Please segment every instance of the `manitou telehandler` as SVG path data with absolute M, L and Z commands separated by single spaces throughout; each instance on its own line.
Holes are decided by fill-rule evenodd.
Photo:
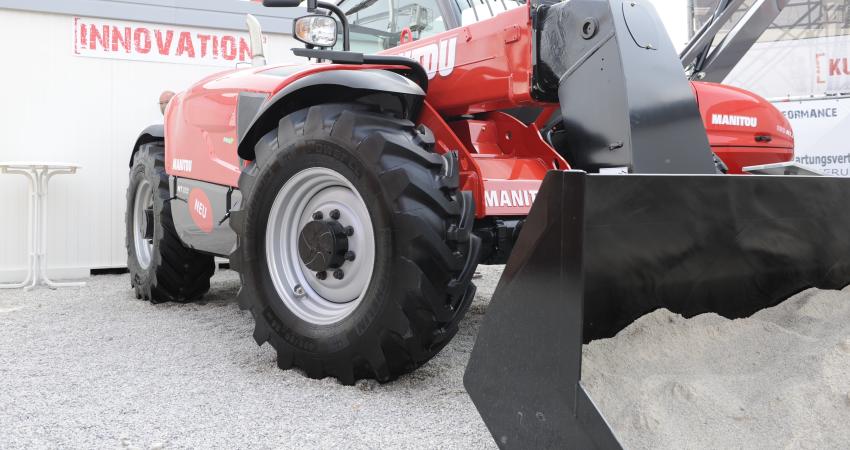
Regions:
M 255 340 L 275 347 L 280 368 L 300 367 L 309 377 L 335 377 L 347 385 L 364 377 L 386 382 L 425 363 L 450 341 L 475 293 L 471 279 L 478 264 L 507 264 L 471 358 L 465 384 L 498 444 L 505 447 L 618 446 L 617 441 L 579 383 L 582 342 L 612 335 L 642 315 L 662 306 L 688 316 L 709 311 L 740 318 L 809 286 L 842 287 L 850 280 L 850 244 L 842 224 L 848 223 L 848 180 L 813 176 L 734 175 L 746 172 L 812 174 L 792 163 L 793 137 L 789 123 L 770 103 L 744 90 L 703 81 L 720 81 L 730 69 L 728 48 L 747 49 L 770 22 L 752 20 L 729 32 L 721 45 L 711 45 L 719 23 L 712 20 L 678 58 L 652 6 L 644 0 L 572 0 L 559 3 L 519 3 L 512 0 L 344 0 L 338 4 L 307 0 L 308 15 L 294 21 L 293 36 L 307 45 L 292 51 L 310 60 L 294 65 L 266 65 L 258 22 L 248 17 L 254 66 L 211 75 L 168 101 L 164 123 L 144 130 L 133 147 L 126 214 L 128 263 L 136 296 L 154 301 L 191 301 L 208 291 L 214 256 L 228 257 L 241 279 L 238 301 L 256 321 Z M 781 1 L 755 1 L 756 19 L 781 9 Z M 727 18 L 744 0 L 723 0 L 714 19 Z M 301 0 L 265 0 L 265 6 L 295 7 Z

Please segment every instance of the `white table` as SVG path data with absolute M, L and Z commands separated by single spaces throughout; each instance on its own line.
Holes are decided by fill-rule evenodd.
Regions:
M 55 162 L 0 162 L 0 174 L 17 174 L 26 177 L 29 182 L 29 220 L 28 243 L 29 253 L 27 277 L 23 282 L 11 284 L 0 284 L 0 289 L 17 288 L 31 289 L 42 284 L 54 289 L 58 287 L 75 287 L 84 286 L 85 282 L 60 283 L 51 281 L 47 276 L 46 271 L 47 198 L 49 181 L 53 176 L 63 174 L 74 174 L 82 167 L 75 164 Z

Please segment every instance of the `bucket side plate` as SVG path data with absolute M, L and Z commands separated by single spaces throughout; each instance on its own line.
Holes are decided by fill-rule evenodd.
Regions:
M 850 179 L 823 177 L 688 175 L 641 175 L 607 176 L 551 171 L 546 177 L 489 306 L 466 371 L 464 384 L 498 445 L 504 448 L 621 448 L 616 437 L 581 385 L 581 343 L 614 335 L 640 317 L 661 307 L 688 317 L 709 311 L 731 318 L 746 317 L 809 287 L 839 289 L 850 283 L 850 207 Z

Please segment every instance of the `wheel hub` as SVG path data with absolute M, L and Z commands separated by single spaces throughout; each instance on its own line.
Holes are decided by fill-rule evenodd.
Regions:
M 154 216 L 153 213 L 153 186 L 146 180 L 142 180 L 136 189 L 133 205 L 133 240 L 135 251 L 136 259 L 141 269 L 146 270 L 150 265 L 153 259 Z
M 334 220 L 313 220 L 305 225 L 300 232 L 298 243 L 299 256 L 304 264 L 311 270 L 317 272 L 325 271 L 330 268 L 336 269 L 342 266 L 349 248 L 346 230 L 340 223 Z
M 349 180 L 338 172 L 327 168 L 313 167 L 298 172 L 281 187 L 269 211 L 269 218 L 266 228 L 266 259 L 272 281 L 281 300 L 290 311 L 312 324 L 330 324 L 340 321 L 354 311 L 369 287 L 375 262 L 375 233 L 366 203 Z

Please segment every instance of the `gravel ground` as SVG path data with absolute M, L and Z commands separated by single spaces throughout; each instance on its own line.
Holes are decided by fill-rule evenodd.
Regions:
M 239 280 L 234 272 L 219 271 L 203 304 L 152 304 L 134 299 L 127 275 L 95 276 L 81 289 L 0 292 L 0 448 L 212 448 L 494 448 L 494 444 L 463 387 L 461 378 L 483 315 L 502 267 L 482 267 L 478 294 L 455 339 L 439 355 L 416 372 L 384 386 L 368 380 L 348 388 L 331 379 L 310 380 L 297 371 L 280 371 L 270 346 L 257 347 L 252 338 L 253 320 L 234 303 Z M 750 318 L 731 321 L 709 313 L 688 320 L 663 309 L 643 317 L 611 339 L 596 341 L 584 348 L 583 382 L 625 445 L 633 449 L 748 448 L 848 448 L 850 424 L 850 287 L 840 291 L 809 290 Z
M 249 313 L 240 311 L 235 301 L 239 281 L 234 271 L 220 271 L 213 277 L 211 290 L 202 304 L 151 304 L 134 298 L 127 275 L 104 275 L 92 277 L 85 288 L 39 289 L 29 292 L 0 290 L 0 448 L 114 448 L 118 447 L 159 448 L 188 447 L 211 448 L 491 448 L 495 445 L 462 386 L 462 375 L 485 308 L 502 268 L 484 268 L 477 298 L 454 340 L 435 358 L 416 372 L 384 386 L 367 380 L 350 387 L 331 379 L 311 380 L 299 372 L 278 370 L 274 352 L 268 345 L 258 348 L 252 338 L 253 321 Z

